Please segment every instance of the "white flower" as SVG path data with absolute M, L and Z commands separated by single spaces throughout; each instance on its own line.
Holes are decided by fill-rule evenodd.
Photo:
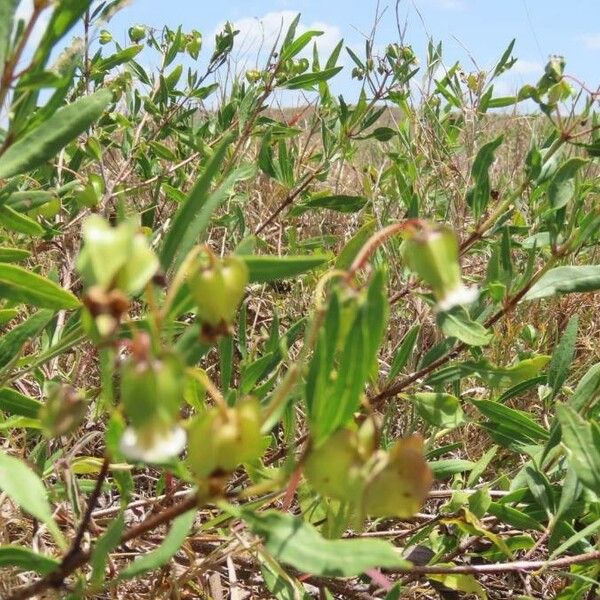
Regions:
M 445 292 L 444 296 L 437 302 L 437 309 L 442 312 L 450 310 L 456 306 L 460 306 L 469 304 L 475 301 L 479 295 L 479 291 L 477 287 L 468 287 L 461 283 L 459 286 L 449 291 Z
M 184 449 L 186 442 L 186 433 L 184 429 L 176 424 L 169 428 L 148 427 L 143 430 L 139 430 L 129 427 L 124 431 L 120 444 L 120 448 L 124 455 L 131 460 L 149 463 L 163 463 L 179 455 Z

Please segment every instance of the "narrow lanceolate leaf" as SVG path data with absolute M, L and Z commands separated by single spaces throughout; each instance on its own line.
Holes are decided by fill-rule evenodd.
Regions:
M 412 327 L 404 336 L 394 356 L 387 379 L 390 381 L 396 378 L 396 377 L 404 368 L 408 362 L 415 346 L 421 327 L 418 323 Z
M 573 316 L 569 321 L 559 343 L 556 347 L 553 353 L 548 372 L 548 384 L 552 390 L 552 396 L 556 395 L 561 388 L 567 378 L 575 350 L 575 346 L 577 339 L 578 320 L 577 316 Z
M 90 580 L 91 586 L 100 586 L 104 580 L 106 565 L 108 561 L 108 555 L 119 543 L 125 525 L 124 516 L 121 514 L 112 521 L 95 545 L 90 561 L 92 569 L 92 574 Z
M 499 136 L 498 138 L 482 146 L 477 155 L 472 166 L 471 173 L 474 183 L 474 187 L 468 192 L 468 202 L 476 218 L 481 215 L 485 209 L 489 201 L 490 195 L 490 189 L 489 170 L 494 160 L 496 149 L 502 144 L 503 136 Z
M 600 495 L 600 430 L 596 423 L 586 421 L 570 407 L 565 405 L 559 405 L 557 409 L 557 416 L 561 426 L 563 443 L 570 453 L 570 465 L 575 471 L 582 484 Z
M 580 380 L 573 394 L 568 401 L 568 405 L 578 412 L 587 407 L 592 407 L 600 397 L 600 362 L 591 367 Z
M 37 418 L 42 404 L 38 401 L 32 398 L 26 396 L 11 388 L 0 388 L 0 411 L 4 412 L 10 415 L 17 415 L 30 418 Z
M 24 511 L 44 523 L 62 549 L 66 547 L 66 543 L 62 534 L 52 516 L 52 510 L 47 498 L 46 491 L 42 482 L 36 474 L 21 460 L 0 452 L 0 489 L 18 506 Z
M 290 213 L 291 217 L 302 213 L 310 209 L 329 209 L 337 212 L 346 213 L 352 213 L 357 212 L 363 208 L 367 202 L 367 198 L 363 196 L 341 195 L 334 195 L 332 196 L 315 196 L 298 205 Z
M 207 164 L 197 182 L 187 197 L 181 204 L 174 217 L 165 237 L 161 254 L 161 263 L 164 269 L 170 268 L 176 261 L 180 263 L 185 255 L 184 240 L 200 235 L 208 223 L 208 219 L 216 206 L 209 206 L 208 202 L 211 184 L 219 171 L 228 149 L 234 138 L 233 133 L 225 138 L 217 148 Z M 190 248 L 195 244 L 193 240 Z
M 5 298 L 15 302 L 22 302 L 43 308 L 58 309 L 73 309 L 78 308 L 80 304 L 77 298 L 71 293 L 50 280 L 16 265 L 6 264 L 0 264 L 0 298 Z
M 24 260 L 28 258 L 31 254 L 28 250 L 17 248 L 4 247 L 0 247 L 0 262 L 16 262 Z
M 0 207 L 0 225 L 10 230 L 27 235 L 34 236 L 40 236 L 44 234 L 44 228 L 34 220 L 14 210 L 8 206 L 4 205 Z
M 8 546 L 0 546 L 0 567 L 15 567 L 23 571 L 33 571 L 41 575 L 45 575 L 53 571 L 59 566 L 59 562 L 54 559 L 35 552 L 27 548 L 14 545 Z
M 19 357 L 23 347 L 26 343 L 37 336 L 51 320 L 53 316 L 53 312 L 49 310 L 40 310 L 32 315 L 27 320 L 13 328 L 7 333 L 0 337 L 0 368 L 4 367 L 12 361 Z
M 249 282 L 260 283 L 291 278 L 316 268 L 326 263 L 330 257 L 316 255 L 296 256 L 292 255 L 280 256 L 268 256 L 242 255 L 239 257 L 244 260 L 248 268 L 249 274 Z
M 301 89 L 310 90 L 314 88 L 316 84 L 329 80 L 342 70 L 342 67 L 335 67 L 312 73 L 307 73 L 299 75 L 290 79 L 281 86 L 285 88 L 295 90 Z
M 46 121 L 10 146 L 0 157 L 0 179 L 6 178 L 32 170 L 53 157 L 67 144 L 83 132 L 100 117 L 112 100 L 112 93 L 108 90 L 101 90 L 91 95 L 81 98 L 73 103 L 59 110 Z
M 323 538 L 313 526 L 295 517 L 272 510 L 256 514 L 249 511 L 242 513 L 243 518 L 253 532 L 263 538 L 266 549 L 274 558 L 303 572 L 326 577 L 345 577 L 356 576 L 373 567 L 386 567 L 390 568 L 408 566 L 407 562 L 402 559 L 392 544 L 381 540 L 372 539 L 330 540 Z
M 196 510 L 190 510 L 173 521 L 169 532 L 159 547 L 137 559 L 129 566 L 120 573 L 119 579 L 130 579 L 142 573 L 160 568 L 168 562 L 179 550 L 187 537 L 194 522 L 196 514 Z
M 591 265 L 587 266 L 564 266 L 555 268 L 550 270 L 528 291 L 522 300 L 527 301 L 541 298 L 550 297 L 558 294 L 578 292 L 588 292 L 600 289 L 600 265 Z

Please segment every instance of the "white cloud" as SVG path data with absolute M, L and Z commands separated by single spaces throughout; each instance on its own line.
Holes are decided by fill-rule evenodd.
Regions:
M 594 34 L 586 34 L 579 36 L 578 40 L 579 39 L 587 49 L 592 50 L 600 50 L 600 33 L 596 33 Z
M 520 75 L 538 75 L 542 73 L 544 69 L 543 65 L 538 62 L 534 61 L 524 60 L 519 58 L 511 70 L 512 73 Z
M 259 18 L 251 17 L 242 18 L 233 22 L 234 28 L 240 32 L 236 38 L 235 47 L 238 59 L 242 61 L 246 60 L 250 61 L 264 56 L 270 52 L 275 43 L 281 43 L 289 25 L 297 15 L 297 11 L 287 10 L 275 12 L 270 12 Z M 340 40 L 342 36 L 338 27 L 322 22 L 317 21 L 307 24 L 300 21 L 296 31 L 297 36 L 309 30 L 315 30 L 324 32 L 321 36 L 314 38 L 321 56 L 326 58 Z M 309 57 L 312 50 L 312 43 L 310 43 L 302 54 Z M 223 29 L 224 22 L 216 28 L 215 33 Z

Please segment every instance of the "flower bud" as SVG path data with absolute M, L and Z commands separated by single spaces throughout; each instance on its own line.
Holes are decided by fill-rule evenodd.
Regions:
M 45 405 L 41 408 L 39 416 L 43 427 L 48 437 L 55 437 L 67 434 L 75 430 L 82 422 L 85 416 L 87 406 L 87 402 L 83 393 L 79 392 L 69 385 L 50 382 L 48 392 L 47 399 Z
M 100 33 L 99 37 L 99 41 L 101 45 L 104 45 L 109 43 L 113 40 L 112 35 L 109 31 L 103 29 Z
M 189 428 L 188 464 L 193 473 L 200 478 L 205 478 L 216 474 L 233 472 L 240 464 L 251 462 L 260 458 L 264 450 L 263 439 L 260 430 L 261 426 L 260 405 L 253 397 L 242 401 L 235 407 L 223 409 L 213 407 L 194 419 Z
M 426 226 L 416 232 L 412 232 L 409 238 L 405 240 L 402 246 L 402 254 L 407 264 L 424 282 L 430 286 L 437 301 L 438 309 L 444 311 L 458 305 L 467 304 L 474 301 L 477 297 L 477 290 L 473 288 L 468 288 L 462 283 L 459 259 L 459 250 L 458 241 L 454 233 L 450 228 L 442 226 L 438 227 Z

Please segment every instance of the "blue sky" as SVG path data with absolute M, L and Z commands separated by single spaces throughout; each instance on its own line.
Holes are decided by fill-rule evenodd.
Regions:
M 497 95 L 509 94 L 517 86 L 538 80 L 549 54 L 563 54 L 567 60 L 567 72 L 595 88 L 600 82 L 600 69 L 596 68 L 600 61 L 600 0 L 576 0 L 570 3 L 559 0 L 401 0 L 399 9 L 402 20 L 407 19 L 407 41 L 412 44 L 417 54 L 423 56 L 429 36 L 444 43 L 446 65 L 460 59 L 465 71 L 476 70 L 469 57 L 474 57 L 481 68 L 490 68 L 513 37 L 517 39 L 514 54 L 520 59 L 512 71 L 497 88 Z M 263 38 L 268 42 L 275 37 L 282 23 L 286 23 L 298 12 L 302 13 L 301 29 L 317 29 L 325 31 L 318 44 L 325 55 L 342 36 L 348 46 L 362 48 L 364 36 L 372 27 L 378 4 L 376 0 L 144 0 L 133 0 L 113 18 L 108 28 L 123 45 L 127 40 L 126 31 L 133 24 L 143 24 L 158 28 L 166 24 L 174 28 L 182 23 L 184 30 L 199 29 L 205 36 L 204 55 L 208 54 L 215 31 L 227 20 L 234 22 L 239 29 L 237 60 L 252 63 Z M 382 46 L 398 39 L 394 10 L 395 0 L 379 0 L 379 10 L 387 8 L 379 24 L 376 42 Z M 353 90 L 348 77 L 341 78 L 337 90 L 352 95 Z M 343 62 L 350 65 L 347 57 Z

